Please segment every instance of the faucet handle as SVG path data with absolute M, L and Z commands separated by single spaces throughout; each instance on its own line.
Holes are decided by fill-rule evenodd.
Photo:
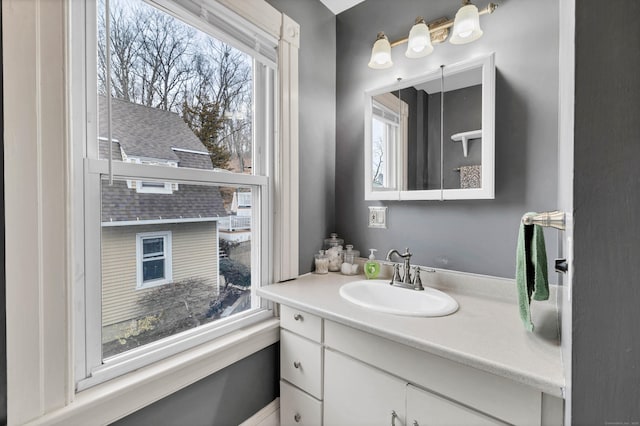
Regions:
M 413 269 L 414 273 L 413 281 L 414 289 L 419 291 L 424 290 L 421 280 L 420 272 L 421 268 L 419 266 L 415 266 Z
M 402 281 L 400 276 L 399 267 L 400 269 L 400 264 L 396 263 L 393 264 L 393 269 L 392 278 L 390 284 L 391 285 L 393 285 L 397 280 L 398 282 Z

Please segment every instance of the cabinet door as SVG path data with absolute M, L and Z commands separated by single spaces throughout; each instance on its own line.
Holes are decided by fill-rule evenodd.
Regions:
M 325 426 L 338 425 L 393 425 L 400 426 L 405 424 L 405 394 L 406 382 L 340 354 L 329 350 L 325 350 L 325 372 L 324 422 Z M 394 411 L 397 418 L 393 418 Z
M 504 423 L 467 408 L 452 401 L 415 387 L 411 385 L 407 385 L 407 426 L 427 426 L 431 425 L 443 426 L 472 425 L 476 426 L 493 425 L 506 425 Z

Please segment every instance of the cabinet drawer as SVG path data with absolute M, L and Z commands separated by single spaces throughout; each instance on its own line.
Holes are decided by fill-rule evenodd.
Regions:
M 322 349 L 320 345 L 282 329 L 280 344 L 281 352 L 280 361 L 281 377 L 291 383 L 317 398 L 322 400 Z
M 319 401 L 284 381 L 280 381 L 280 426 L 293 425 L 322 425 L 322 403 Z
M 311 314 L 285 306 L 281 306 L 281 327 L 319 343 L 322 341 L 322 320 L 321 318 Z

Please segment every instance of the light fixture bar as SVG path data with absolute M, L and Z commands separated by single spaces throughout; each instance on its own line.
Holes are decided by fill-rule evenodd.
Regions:
M 454 19 L 441 18 L 428 24 L 430 35 L 438 31 L 447 30 L 452 27 L 454 23 Z M 499 5 L 494 3 L 489 3 L 488 5 L 479 11 L 479 15 L 490 14 L 494 12 Z M 405 37 L 390 43 L 391 48 L 404 44 L 408 42 L 409 37 Z M 432 40 L 436 43 L 443 41 L 444 40 Z

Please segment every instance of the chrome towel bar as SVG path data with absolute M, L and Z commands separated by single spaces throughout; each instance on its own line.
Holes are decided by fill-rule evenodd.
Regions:
M 561 211 L 552 211 L 550 212 L 546 212 L 531 214 L 525 214 L 522 218 L 522 223 L 526 225 L 539 225 L 545 227 L 551 227 L 555 228 L 559 230 L 565 230 L 565 213 Z

